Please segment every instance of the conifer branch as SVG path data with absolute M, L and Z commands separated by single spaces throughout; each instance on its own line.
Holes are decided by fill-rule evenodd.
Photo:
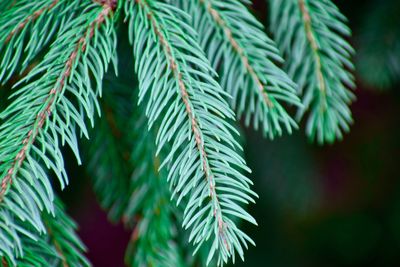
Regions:
M 324 1 L 310 0 L 279 0 L 270 2 L 271 10 L 271 26 L 276 38 L 277 43 L 287 58 L 286 68 L 289 74 L 299 86 L 299 91 L 302 95 L 304 107 L 298 110 L 298 119 L 302 118 L 307 111 L 309 112 L 306 131 L 310 139 L 315 139 L 320 143 L 326 142 L 331 143 L 336 139 L 341 139 L 344 132 L 349 131 L 349 125 L 353 122 L 349 105 L 354 99 L 354 95 L 348 88 L 354 88 L 354 78 L 350 72 L 353 68 L 350 58 L 354 52 L 352 48 L 344 38 L 350 36 L 350 31 L 345 24 L 346 20 L 333 3 L 329 0 Z
M 183 77 L 183 75 L 178 68 L 176 60 L 172 54 L 170 45 L 165 40 L 164 34 L 154 18 L 152 14 L 153 12 L 148 4 L 145 0 L 138 0 L 135 2 L 139 3 L 146 14 L 151 23 L 155 33 L 158 37 L 161 44 L 165 52 L 167 60 L 169 61 L 169 65 L 177 81 L 180 91 L 181 97 L 183 102 L 189 119 L 191 123 L 191 128 L 196 144 L 198 152 L 201 154 L 202 170 L 208 183 L 210 196 L 213 202 L 215 202 L 214 213 L 219 225 L 218 230 L 223 238 L 225 236 L 223 227 L 224 223 L 222 219 L 218 197 L 217 197 L 214 186 L 215 182 L 209 168 L 207 154 L 203 145 L 204 141 L 202 138 L 197 120 L 193 113 L 189 97 Z M 226 243 L 225 239 L 223 243 Z
M 160 167 L 167 165 L 169 170 L 168 179 L 173 187 L 173 195 L 178 195 L 178 203 L 187 195 L 190 199 L 184 214 L 184 227 L 192 229 L 191 239 L 198 248 L 213 235 L 213 245 L 209 254 L 210 261 L 213 257 L 217 250 L 220 265 L 237 252 L 243 257 L 242 243 L 247 248 L 247 242 L 252 242 L 250 238 L 237 228 L 229 216 L 240 217 L 255 224 L 255 220 L 232 199 L 248 204 L 254 194 L 249 188 L 251 181 L 235 169 L 248 170 L 243 159 L 234 151 L 240 147 L 232 136 L 233 128 L 224 119 L 232 119 L 233 115 L 223 98 L 224 93 L 212 76 L 214 74 L 196 41 L 196 36 L 193 30 L 187 23 L 187 14 L 180 10 L 158 1 L 138 0 L 126 2 L 125 10 L 129 20 L 130 39 L 134 46 L 134 53 L 138 60 L 135 67 L 139 77 L 140 100 L 146 98 L 148 102 L 146 111 L 150 127 L 164 113 L 157 137 L 158 151 L 165 147 L 166 142 L 171 143 L 171 148 Z
M 74 10 L 78 2 L 72 3 L 65 0 L 41 0 L 35 1 L 25 0 L 21 0 L 12 5 L 12 7 L 6 10 L 0 19 L 0 78 L 0 82 L 3 84 L 8 81 L 18 68 L 20 74 L 27 69 L 28 66 L 37 55 L 46 48 L 52 38 L 63 26 L 63 20 L 67 18 L 71 10 Z M 48 20 L 47 24 L 42 22 Z
M 12 30 L 6 38 L 5 41 L 5 43 L 9 42 L 12 37 L 17 33 L 21 32 L 28 24 L 33 22 L 34 21 L 45 12 L 48 11 L 49 11 L 55 7 L 58 4 L 59 0 L 55 0 L 49 4 L 42 7 L 37 10 L 31 14 L 29 15 L 13 29 Z
M 192 102 L 189 96 L 184 79 L 184 74 L 179 69 L 175 58 L 172 53 L 172 49 L 169 43 L 167 42 L 163 31 L 156 21 L 151 8 L 146 0 L 136 0 L 136 1 L 144 11 L 151 23 L 154 31 L 157 36 L 164 51 L 170 67 L 179 87 L 182 100 L 184 104 L 187 115 L 191 124 L 191 128 L 195 141 L 197 149 L 201 156 L 200 157 L 202 166 L 202 170 L 209 187 L 209 193 L 211 198 L 214 203 L 214 215 L 218 222 L 218 230 L 228 250 L 231 250 L 224 237 L 224 224 L 222 217 L 220 205 L 215 189 L 215 182 L 208 163 L 208 157 L 204 147 L 204 143 L 198 121 L 192 109 Z
M 8 187 L 12 182 L 12 178 L 21 166 L 26 157 L 27 152 L 35 141 L 40 131 L 51 114 L 54 107 L 54 103 L 63 91 L 66 80 L 70 77 L 73 67 L 76 63 L 77 57 L 79 52 L 84 53 L 86 49 L 88 39 L 86 35 L 89 34 L 89 40 L 93 37 L 95 28 L 100 26 L 108 15 L 112 12 L 112 7 L 106 4 L 94 21 L 90 25 L 86 33 L 80 38 L 65 64 L 64 70 L 60 73 L 60 77 L 53 88 L 49 92 L 45 99 L 43 107 L 39 109 L 36 118 L 32 124 L 31 128 L 28 132 L 27 136 L 23 139 L 22 144 L 23 145 L 16 155 L 9 168 L 5 171 L 6 175 L 2 180 L 0 192 L 0 202 L 2 201 Z
M 113 11 L 112 6 L 90 3 L 81 3 L 75 12 L 86 12 L 81 17 L 71 18 L 65 22 L 65 28 L 58 36 L 44 60 L 33 69 L 20 83 L 27 83 L 13 95 L 13 102 L 0 115 L 4 122 L 0 127 L 0 158 L 4 159 L 0 166 L 1 183 L 0 196 L 0 221 L 7 221 L 12 213 L 21 220 L 29 222 L 38 232 L 45 232 L 45 228 L 39 215 L 42 210 L 53 213 L 53 192 L 46 172 L 41 165 L 43 163 L 56 174 L 63 188 L 68 182 L 59 145 L 67 143 L 75 153 L 79 163 L 79 154 L 77 144 L 76 130 L 80 129 L 87 137 L 87 132 L 84 120 L 85 116 L 92 120 L 94 111 L 97 105 L 97 97 L 101 91 L 101 79 L 114 53 L 115 47 L 115 36 L 110 19 Z M 20 234 L 32 235 L 11 222 L 4 224 L 4 230 L 13 234 L 5 242 L 5 246 L 0 247 L 0 255 L 5 253 L 9 254 L 9 247 L 14 249 L 16 257 L 23 257 L 23 253 L 19 239 Z M 97 85 L 97 90 L 93 90 L 89 77 L 89 73 L 93 75 Z M 78 109 L 73 103 L 74 99 L 78 100 Z

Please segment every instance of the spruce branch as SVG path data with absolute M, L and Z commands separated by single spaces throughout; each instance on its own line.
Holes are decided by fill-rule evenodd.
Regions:
M 44 104 L 40 104 L 35 114 L 33 122 L 27 124 L 32 126 L 30 127 L 23 139 L 21 147 L 15 151 L 16 155 L 12 161 L 9 161 L 9 167 L 4 169 L 5 176 L 3 177 L 0 193 L 0 203 L 3 199 L 9 184 L 12 182 L 12 178 L 21 166 L 25 159 L 31 147 L 40 133 L 40 132 L 52 113 L 54 106 L 63 95 L 68 78 L 71 82 L 70 74 L 74 71 L 74 66 L 80 53 L 85 53 L 87 46 L 87 38 L 92 39 L 96 27 L 100 26 L 111 11 L 111 7 L 107 6 L 96 16 L 94 21 L 90 24 L 88 29 L 78 41 L 75 47 L 70 53 L 68 58 L 64 64 L 59 63 L 56 65 L 66 65 L 58 68 L 60 72 L 54 80 L 55 85 L 44 97 Z M 17 114 L 19 119 L 20 115 L 18 111 L 22 111 L 22 107 L 14 105 L 9 106 L 1 115 L 1 119 L 16 119 L 14 114 Z M 49 62 L 45 60 L 39 67 L 31 72 L 23 81 L 27 81 L 32 77 L 38 75 L 43 71 L 43 65 L 49 64 Z M 17 95 L 21 96 L 32 86 L 28 84 L 29 85 L 19 90 Z M 1 127 L 3 135 L 9 134 L 7 125 Z M 91 71 L 98 72 L 94 67 Z M 16 131 L 12 127 L 9 131 Z M 98 74 L 102 75 L 103 71 L 100 71 Z M 61 182 L 63 185 L 63 179 L 61 178 Z M 33 118 L 30 115 L 28 119 Z M 51 57 L 51 61 L 55 58 Z M 98 86 L 102 86 L 99 82 Z M 18 99 L 14 103 L 19 102 Z M 40 80 L 35 83 L 40 83 Z M 82 130 L 86 131 L 83 127 Z M 59 51 L 63 53 L 65 51 Z M 77 84 L 81 86 L 83 84 Z
M 27 25 L 28 24 L 34 21 L 45 12 L 47 12 L 51 10 L 58 4 L 59 0 L 54 0 L 50 3 L 47 3 L 43 6 L 39 8 L 32 14 L 29 15 L 14 28 L 12 30 L 6 37 L 5 41 L 6 43 L 10 41 L 12 37 L 23 30 Z
M 269 1 L 271 8 L 271 27 L 276 37 L 276 42 L 287 58 L 286 70 L 293 79 L 298 84 L 304 107 L 299 109 L 298 119 L 304 117 L 306 112 L 309 112 L 306 129 L 307 134 L 312 140 L 316 139 L 320 143 L 326 142 L 331 143 L 336 139 L 341 139 L 344 132 L 348 132 L 352 120 L 351 111 L 349 105 L 355 99 L 354 94 L 348 89 L 354 87 L 354 79 L 350 71 L 354 69 L 349 57 L 355 52 L 344 38 L 350 36 L 350 31 L 346 24 L 346 19 L 332 2 L 328 0 L 321 1 L 313 0 L 279 0 Z
M 222 87 L 232 96 L 231 104 L 239 116 L 245 116 L 246 126 L 252 122 L 256 130 L 261 126 L 263 133 L 271 138 L 277 135 L 282 135 L 284 129 L 291 133 L 293 128 L 298 128 L 295 122 L 281 104 L 285 102 L 291 105 L 300 106 L 300 101 L 296 94 L 295 85 L 285 73 L 274 64 L 283 62 L 274 43 L 265 33 L 263 27 L 248 10 L 243 3 L 249 4 L 249 1 L 242 1 L 230 0 L 226 1 L 216 0 L 173 0 L 173 2 L 188 12 L 192 16 L 191 23 L 198 33 L 199 42 L 206 53 L 212 65 L 220 73 Z
M 173 188 L 173 195 L 178 197 L 178 203 L 187 195 L 189 200 L 185 210 L 183 227 L 192 229 L 190 240 L 199 248 L 211 237 L 213 245 L 209 254 L 210 261 L 217 250 L 219 264 L 225 262 L 237 252 L 243 258 L 243 246 L 247 248 L 247 242 L 254 243 L 251 239 L 237 227 L 230 216 L 242 218 L 255 224 L 255 220 L 238 204 L 252 202 L 255 194 L 250 188 L 251 181 L 237 170 L 249 170 L 244 161 L 235 150 L 241 149 L 231 134 L 235 130 L 224 119 L 230 120 L 235 117 L 222 97 L 226 95 L 213 77 L 214 73 L 201 49 L 196 42 L 196 33 L 187 23 L 188 15 L 175 7 L 158 1 L 138 0 L 126 2 L 125 10 L 129 25 L 129 37 L 134 46 L 134 53 L 136 60 L 135 68 L 139 78 L 140 102 L 145 98 L 148 102 L 146 112 L 151 127 L 160 117 L 160 125 L 157 136 L 158 153 L 168 141 L 172 145 L 160 167 L 167 165 L 169 170 L 168 179 Z
M 97 97 L 101 91 L 101 79 L 114 53 L 115 47 L 115 34 L 113 30 L 111 17 L 114 7 L 87 2 L 77 6 L 76 12 L 81 12 L 79 16 L 71 18 L 65 22 L 65 29 L 61 31 L 44 60 L 33 69 L 20 83 L 26 84 L 13 95 L 14 101 L 0 114 L 0 118 L 4 121 L 0 127 L 0 157 L 2 161 L 0 167 L 0 173 L 2 178 L 0 193 L 0 221 L 4 221 L 8 224 L 0 225 L 5 232 L 14 234 L 6 236 L 6 245 L 0 247 L 0 256 L 10 250 L 14 250 L 17 257 L 23 257 L 19 235 L 29 233 L 13 224 L 9 215 L 13 214 L 21 220 L 29 222 L 34 229 L 39 232 L 46 232 L 40 217 L 40 211 L 44 209 L 48 212 L 53 213 L 53 194 L 49 179 L 41 164 L 54 171 L 63 189 L 68 182 L 59 145 L 67 143 L 75 153 L 80 163 L 76 133 L 78 129 L 87 136 L 87 132 L 84 120 L 85 116 L 93 121 L 93 114 L 97 106 Z M 96 81 L 95 86 L 90 82 L 89 73 L 93 76 Z M 73 102 L 78 101 L 77 107 Z
M 64 0 L 41 0 L 37 1 L 23 0 L 17 2 L 4 12 L 0 19 L 0 78 L 0 82 L 3 84 L 9 80 L 14 73 L 18 70 L 20 74 L 26 69 L 28 65 L 39 53 L 45 49 L 50 41 L 63 26 L 63 22 L 70 13 L 76 7 L 77 1 L 74 4 Z

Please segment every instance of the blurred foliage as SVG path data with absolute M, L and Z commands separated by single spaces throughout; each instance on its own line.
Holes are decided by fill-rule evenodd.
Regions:
M 371 87 L 375 87 L 381 89 L 387 89 L 400 82 L 400 17 L 399 13 L 400 9 L 400 1 L 396 0 L 390 0 L 382 1 L 376 0 L 369 3 L 366 14 L 369 15 L 363 17 L 360 25 L 359 34 L 355 41 L 358 47 L 358 54 L 356 62 L 358 71 L 362 82 Z

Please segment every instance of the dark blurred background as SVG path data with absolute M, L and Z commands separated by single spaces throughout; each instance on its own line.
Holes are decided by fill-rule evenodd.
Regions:
M 348 18 L 354 34 L 351 42 L 359 52 L 355 59 L 357 67 L 357 100 L 352 106 L 355 122 L 349 134 L 340 142 L 322 147 L 309 143 L 303 131 L 272 141 L 264 139 L 261 134 L 250 130 L 245 131 L 246 141 L 245 148 L 247 161 L 253 170 L 254 187 L 261 198 L 249 210 L 258 221 L 259 227 L 243 226 L 258 245 L 246 252 L 246 261 L 235 266 L 400 266 L 400 114 L 399 57 L 400 0 L 361 0 L 345 1 L 334 1 Z M 71 185 L 63 195 L 71 213 L 80 226 L 79 233 L 89 250 L 89 258 L 96 267 L 114 267 L 123 266 L 123 255 L 130 233 L 121 226 L 108 223 L 106 214 L 97 204 L 88 178 L 84 175 L 84 171 L 71 162 Z M 264 23 L 268 21 L 265 0 L 255 1 L 254 11 Z

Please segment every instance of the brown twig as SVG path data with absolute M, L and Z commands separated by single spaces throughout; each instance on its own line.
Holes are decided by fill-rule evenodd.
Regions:
M 320 50 L 313 32 L 312 26 L 312 22 L 311 17 L 307 8 L 306 4 L 304 0 L 298 0 L 299 5 L 300 9 L 303 19 L 306 35 L 311 47 L 314 57 L 316 64 L 316 69 L 318 82 L 320 91 L 325 95 L 326 87 L 326 85 L 322 70 L 322 67 L 320 54 Z
M 3 267 L 9 267 L 9 266 L 5 258 L 3 257 L 2 256 L 1 260 Z

